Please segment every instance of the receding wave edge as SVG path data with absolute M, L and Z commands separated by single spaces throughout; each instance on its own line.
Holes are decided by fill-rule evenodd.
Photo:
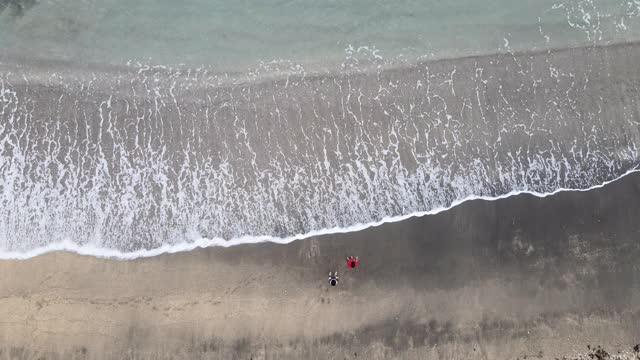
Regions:
M 475 200 L 494 201 L 524 194 L 542 198 L 564 192 L 585 192 L 604 187 L 629 175 L 640 171 L 640 165 L 637 165 L 625 173 L 611 180 L 584 189 L 572 189 L 560 188 L 551 192 L 541 193 L 525 190 L 512 191 L 508 193 L 496 196 L 471 196 L 452 202 L 449 206 L 397 216 L 386 217 L 378 221 L 363 224 L 359 223 L 348 226 L 316 230 L 307 233 L 284 237 L 264 236 L 243 236 L 227 240 L 220 238 L 199 238 L 193 241 L 165 245 L 151 249 L 144 249 L 128 252 L 86 244 L 79 245 L 69 240 L 50 244 L 27 251 L 22 252 L 14 251 L 0 251 L 0 260 L 24 260 L 54 252 L 68 252 L 80 255 L 119 260 L 131 260 L 175 253 L 192 251 L 199 248 L 220 247 L 228 247 L 246 244 L 254 244 L 267 242 L 281 244 L 287 244 L 297 240 L 301 240 L 317 236 L 355 232 L 389 223 L 399 222 L 411 218 L 437 214 L 451 209 L 466 202 Z

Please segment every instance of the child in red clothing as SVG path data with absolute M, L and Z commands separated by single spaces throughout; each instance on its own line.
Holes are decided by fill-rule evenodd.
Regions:
M 355 258 L 352 256 L 348 256 L 346 259 L 346 263 L 348 268 L 352 269 L 358 266 L 359 264 L 359 257 L 356 256 Z

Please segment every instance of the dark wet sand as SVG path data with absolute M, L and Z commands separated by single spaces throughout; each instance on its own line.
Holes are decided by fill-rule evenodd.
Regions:
M 633 174 L 603 188 L 585 192 L 567 192 L 544 198 L 523 195 L 497 201 L 472 201 L 437 215 L 418 218 L 353 233 L 318 237 L 285 245 L 265 244 L 206 249 L 133 261 L 117 261 L 56 252 L 26 261 L 0 261 L 0 359 L 374 359 L 392 358 L 413 359 L 511 359 L 535 356 L 546 358 L 569 356 L 585 349 L 587 344 L 601 344 L 610 349 L 628 349 L 640 339 L 640 174 Z M 349 272 L 342 259 L 348 254 L 360 255 L 362 267 Z M 338 288 L 329 288 L 326 280 L 329 270 L 340 270 L 341 278 Z

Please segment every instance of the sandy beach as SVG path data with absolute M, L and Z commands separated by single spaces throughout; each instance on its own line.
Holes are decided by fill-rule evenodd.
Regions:
M 485 359 L 640 360 L 640 39 L 640 0 L 346 1 L 278 0 L 269 1 L 191 0 L 183 2 L 151 0 L 0 0 L 0 360 L 166 360 Z M 328 285 L 327 276 L 338 270 L 341 279 L 336 287 Z M 359 256 L 360 267 L 348 269 L 346 256 Z
M 628 350 L 640 337 L 640 227 L 639 218 L 640 174 L 632 174 L 604 187 L 586 192 L 565 192 L 544 198 L 522 195 L 496 201 L 471 201 L 440 214 L 385 225 L 359 232 L 318 237 L 283 245 L 269 244 L 243 245 L 230 248 L 212 248 L 129 261 L 110 260 L 57 252 L 26 260 L 0 262 L 0 359 L 178 359 L 352 359 L 428 359 L 511 359 L 535 356 L 550 358 L 583 352 L 588 344 Z M 361 266 L 349 271 L 343 261 L 347 254 L 360 255 Z M 340 286 L 330 289 L 326 280 L 329 271 L 340 270 Z

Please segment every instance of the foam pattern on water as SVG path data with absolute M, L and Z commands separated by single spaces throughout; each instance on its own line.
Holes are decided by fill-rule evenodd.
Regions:
M 640 49 L 631 45 L 518 55 L 498 55 L 359 72 L 306 74 L 302 67 L 292 64 L 282 77 L 235 80 L 205 70 L 179 70 L 148 66 L 80 71 L 64 68 L 42 71 L 33 66 L 3 66 L 0 99 L 0 250 L 18 252 L 58 243 L 114 249 L 123 252 L 155 248 L 205 238 L 233 239 L 249 236 L 285 237 L 442 208 L 472 196 L 495 197 L 515 191 L 550 192 L 562 188 L 587 188 L 617 177 L 637 166 L 640 141 L 638 91 L 640 68 L 629 60 L 640 57 Z

